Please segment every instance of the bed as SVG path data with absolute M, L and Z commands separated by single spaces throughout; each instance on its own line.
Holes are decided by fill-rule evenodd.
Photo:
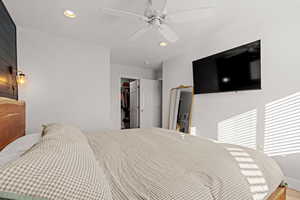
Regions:
M 89 182 L 96 183 L 94 189 L 99 191 L 99 183 L 106 186 L 101 188 L 101 199 L 113 199 L 117 200 L 130 199 L 155 199 L 159 200 L 174 199 L 194 199 L 207 200 L 211 199 L 222 200 L 249 199 L 260 200 L 286 200 L 286 188 L 280 185 L 283 178 L 280 170 L 273 160 L 255 151 L 237 146 L 219 144 L 215 141 L 186 135 L 161 129 L 152 129 L 87 133 L 83 135 L 76 129 L 66 127 L 59 133 L 67 135 L 63 137 L 53 130 L 51 134 L 44 136 L 46 138 L 42 143 L 51 142 L 44 148 L 35 147 L 29 154 L 37 154 L 41 159 L 46 149 L 54 145 L 56 149 L 62 147 L 61 151 L 54 151 L 62 156 L 77 150 L 82 156 L 84 163 L 90 163 L 93 170 L 88 169 L 93 175 L 85 174 L 83 178 L 91 178 L 85 181 L 85 188 L 81 190 L 77 187 L 78 191 L 90 190 Z M 8 144 L 25 135 L 25 102 L 0 98 L 0 150 Z M 75 155 L 76 167 L 67 162 L 68 158 L 60 159 L 65 164 L 63 170 L 67 173 L 76 170 L 76 177 L 84 173 L 80 167 L 80 155 Z M 44 187 L 52 191 L 50 195 L 47 190 L 42 192 L 50 199 L 58 193 L 63 193 L 62 189 L 52 192 L 53 185 L 49 184 Z M 37 170 L 43 167 L 49 171 L 54 170 L 57 164 L 49 166 L 44 161 Z M 253 181 L 266 179 L 257 187 L 247 183 L 249 177 Z M 17 162 L 5 170 L 12 174 L 14 168 L 21 162 Z M 67 177 L 60 184 L 72 185 L 66 180 L 74 181 L 74 177 Z M 63 140 L 67 142 L 70 148 L 58 146 Z M 39 175 L 33 174 L 36 179 L 40 179 L 43 174 Z M 3 176 L 0 169 L 0 184 Z M 51 175 L 50 181 L 54 180 L 56 176 Z M 97 179 L 98 175 L 108 180 Z M 255 163 L 244 163 L 252 159 Z M 26 178 L 25 183 L 30 185 L 30 181 Z M 53 159 L 53 155 L 49 154 L 47 158 Z M 28 186 L 26 188 L 32 192 L 34 190 Z M 79 193 L 73 189 L 69 192 Z M 55 137 L 59 138 L 59 142 L 55 141 Z M 26 193 L 23 186 L 22 194 Z M 75 184 L 80 184 L 76 178 Z M 56 130 L 59 130 L 59 126 L 55 126 Z M 87 149 L 86 154 L 81 153 Z M 83 139 L 87 144 L 82 144 Z M 21 166 L 22 170 L 27 166 Z M 74 197 L 70 199 L 81 199 Z M 94 161 L 98 163 L 93 165 Z

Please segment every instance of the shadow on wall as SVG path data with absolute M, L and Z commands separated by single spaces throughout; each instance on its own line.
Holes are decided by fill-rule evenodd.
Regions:
M 264 152 L 270 156 L 276 156 L 300 153 L 300 92 L 296 93 L 272 102 L 265 105 L 264 115 Z M 225 143 L 234 144 L 256 149 L 257 145 L 257 109 L 238 115 L 225 120 L 218 123 L 218 141 Z
M 257 111 L 256 109 L 233 117 L 229 119 L 223 121 L 218 124 L 218 140 L 223 143 L 237 144 L 243 146 L 250 148 L 256 149 L 257 116 Z
M 274 101 L 270 103 L 265 106 L 265 131 L 264 152 L 270 156 L 287 155 L 291 154 L 300 153 L 300 92 L 294 94 L 278 100 Z

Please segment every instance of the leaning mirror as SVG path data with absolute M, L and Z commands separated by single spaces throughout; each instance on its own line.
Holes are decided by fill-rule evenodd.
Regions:
M 179 86 L 179 87 L 171 89 L 170 94 L 170 98 L 169 119 L 169 129 L 174 130 L 176 130 L 185 133 L 190 133 L 191 123 L 193 98 L 194 94 L 193 91 L 193 87 L 189 86 Z

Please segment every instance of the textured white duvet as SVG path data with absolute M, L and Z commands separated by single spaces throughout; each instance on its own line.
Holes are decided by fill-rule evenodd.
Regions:
M 253 150 L 233 145 L 215 143 L 214 141 L 202 138 L 185 135 L 176 132 L 160 129 L 137 129 L 132 130 L 87 134 L 87 137 L 93 150 L 99 162 L 104 168 L 112 189 L 113 199 L 118 200 L 207 200 L 260 200 L 267 199 L 270 194 L 277 188 L 283 179 L 282 173 L 279 167 L 273 160 L 258 152 Z

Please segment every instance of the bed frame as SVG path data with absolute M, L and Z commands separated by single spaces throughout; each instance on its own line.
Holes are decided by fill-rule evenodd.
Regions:
M 278 187 L 276 191 L 270 196 L 268 200 L 286 200 L 286 195 L 287 187 L 283 186 L 282 187 Z
M 6 146 L 20 137 L 24 136 L 25 134 L 25 102 L 21 101 L 11 100 L 13 99 L 1 98 L 0 96 L 0 150 L 1 150 Z M 272 194 L 268 200 L 286 200 L 286 187 L 278 187 L 278 189 Z

